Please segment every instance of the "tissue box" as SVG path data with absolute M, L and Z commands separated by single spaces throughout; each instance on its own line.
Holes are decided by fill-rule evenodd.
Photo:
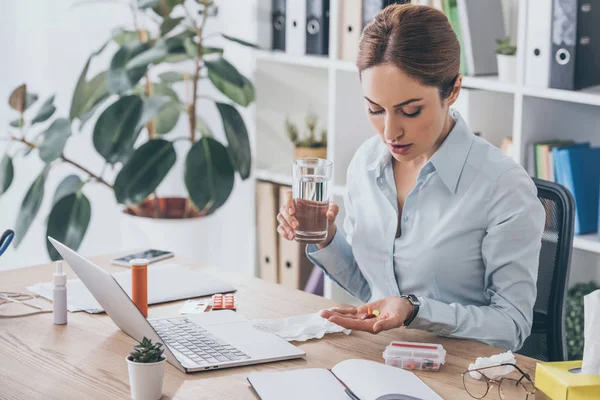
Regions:
M 537 363 L 535 375 L 535 387 L 554 400 L 586 400 L 596 398 L 600 392 L 600 375 L 595 375 L 583 374 L 568 372 L 574 368 L 581 368 L 583 361 L 569 361 L 565 362 L 557 362 Z

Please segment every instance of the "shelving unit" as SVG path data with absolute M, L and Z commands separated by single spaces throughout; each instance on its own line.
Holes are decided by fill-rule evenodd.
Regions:
M 328 130 L 328 158 L 334 162 L 333 185 L 334 199 L 341 207 L 347 167 L 356 149 L 375 132 L 366 119 L 357 69 L 353 62 L 338 59 L 339 24 L 337 18 L 341 0 L 331 0 L 330 35 L 330 53 L 328 57 L 290 55 L 283 52 L 255 51 L 257 98 L 256 124 L 257 140 L 257 163 L 255 178 L 285 184 L 291 184 L 290 173 L 293 149 L 283 132 L 283 122 L 288 115 L 298 118 L 310 107 L 318 113 Z M 482 137 L 499 146 L 502 137 L 511 136 L 516 150 L 514 156 L 515 160 L 526 168 L 529 164 L 529 144 L 545 140 L 569 138 L 578 141 L 590 141 L 592 145 L 600 146 L 600 87 L 579 91 L 570 91 L 529 87 L 524 85 L 526 14 L 526 2 L 518 1 L 514 15 L 518 16 L 517 32 L 510 32 L 517 40 L 517 81 L 513 84 L 500 82 L 496 76 L 463 76 L 463 89 L 456 106 L 474 130 L 482 132 Z M 593 234 L 574 237 L 574 248 L 587 253 L 580 257 L 574 253 L 573 269 L 582 258 L 589 265 L 591 255 L 595 255 L 595 269 L 600 271 L 600 237 Z M 343 290 L 326 279 L 325 296 L 341 301 L 351 300 Z M 469 109 L 460 110 L 458 103 Z M 600 279 L 599 273 L 591 279 Z

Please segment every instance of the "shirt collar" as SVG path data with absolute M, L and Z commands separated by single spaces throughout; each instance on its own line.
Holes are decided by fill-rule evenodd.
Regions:
M 473 141 L 473 135 L 470 129 L 458 111 L 451 109 L 451 116 L 455 121 L 455 125 L 439 148 L 425 165 L 422 172 L 427 174 L 431 172 L 435 169 L 444 183 L 450 191 L 455 192 L 460 177 Z M 380 141 L 376 154 L 372 162 L 366 167 L 370 170 L 377 170 L 377 177 L 381 176 L 385 167 L 391 163 L 391 154 L 386 146 Z

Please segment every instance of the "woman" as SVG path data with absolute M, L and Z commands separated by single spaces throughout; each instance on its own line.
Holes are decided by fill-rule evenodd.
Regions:
M 444 13 L 430 7 L 407 5 L 386 7 L 365 29 L 361 38 L 357 63 L 368 117 L 379 136 L 369 139 L 358 149 L 347 171 L 345 236 L 334 226 L 339 207 L 332 203 L 327 213 L 330 225 L 326 242 L 307 246 L 308 257 L 351 294 L 368 304 L 357 308 L 324 310 L 322 316 L 342 326 L 374 333 L 402 326 L 426 330 L 444 336 L 473 339 L 505 349 L 518 350 L 530 333 L 535 300 L 538 260 L 545 217 L 544 209 L 537 197 L 535 186 L 523 168 L 486 141 L 475 136 L 458 113 L 449 108 L 459 96 L 462 79 L 459 73 L 460 45 Z M 290 193 L 278 216 L 278 233 L 289 240 L 293 240 L 298 223 L 294 216 L 294 205 Z M 379 310 L 380 316 L 367 315 L 368 308 Z

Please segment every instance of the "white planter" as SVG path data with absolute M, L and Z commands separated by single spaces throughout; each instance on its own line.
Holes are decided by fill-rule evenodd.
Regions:
M 499 81 L 505 83 L 516 83 L 516 71 L 517 69 L 516 56 L 497 54 L 498 71 Z
M 174 252 L 178 256 L 198 261 L 200 265 L 221 265 L 225 249 L 221 246 L 228 246 L 231 252 L 231 241 L 226 238 L 226 231 L 223 226 L 223 220 L 212 215 L 198 218 L 176 219 L 158 219 L 134 216 L 121 212 L 121 238 L 122 248 L 127 251 L 140 250 L 151 248 Z
M 162 393 L 166 358 L 159 362 L 153 363 L 137 363 L 130 360 L 128 355 L 126 359 L 128 366 L 129 378 L 131 393 L 131 398 L 135 400 L 157 400 L 162 397 Z

